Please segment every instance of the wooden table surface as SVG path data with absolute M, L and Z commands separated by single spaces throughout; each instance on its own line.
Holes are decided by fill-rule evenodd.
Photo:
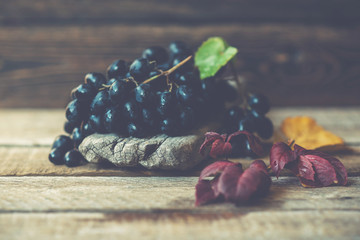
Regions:
M 308 115 L 314 117 L 322 125 L 345 139 L 351 151 L 336 154 L 343 162 L 349 173 L 349 184 L 345 187 L 332 187 L 313 189 L 301 187 L 296 178 L 285 174 L 278 179 L 274 178 L 269 195 L 265 198 L 247 205 L 237 207 L 231 204 L 217 204 L 200 207 L 194 207 L 195 186 L 200 169 L 188 172 L 151 172 L 140 169 L 128 170 L 90 164 L 75 168 L 52 165 L 47 159 L 50 145 L 55 137 L 62 132 L 62 123 L 64 119 L 64 110 L 60 109 L 51 110 L 47 109 L 2 109 L 0 113 L 0 239 L 176 239 L 360 239 L 360 108 L 293 108 L 274 108 L 269 115 L 277 127 L 286 116 Z M 246 159 L 238 159 L 246 166 L 251 162 Z

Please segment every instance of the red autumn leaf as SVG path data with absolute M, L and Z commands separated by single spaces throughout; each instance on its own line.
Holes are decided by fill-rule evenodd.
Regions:
M 237 203 L 247 202 L 250 198 L 265 196 L 268 192 L 270 188 L 271 183 L 271 179 L 269 175 L 266 170 L 266 164 L 261 160 L 255 160 L 248 169 L 246 169 L 239 179 L 237 184 L 236 199 Z
M 203 180 L 205 178 L 218 175 L 219 174 L 224 171 L 224 170 L 227 166 L 234 165 L 234 163 L 229 161 L 217 161 L 209 165 L 203 169 L 200 175 L 199 180 Z
M 293 161 L 295 160 L 293 151 L 291 149 L 288 145 L 282 142 L 280 142 L 273 144 L 273 145 L 270 152 L 270 165 L 272 169 L 272 171 L 277 175 L 275 176 L 279 177 L 280 172 L 288 163 Z
M 235 137 L 240 135 L 244 135 L 247 139 L 251 149 L 255 154 L 259 156 L 263 155 L 263 148 L 260 139 L 254 135 L 246 131 L 239 131 L 232 134 L 227 137 L 226 133 L 221 135 L 215 132 L 209 132 L 205 133 L 205 139 L 200 148 L 198 152 L 204 156 L 206 148 L 211 145 L 211 149 L 209 155 L 213 158 L 218 158 L 223 157 L 227 158 L 231 154 L 232 146 L 230 140 Z
M 262 143 L 260 139 L 258 137 L 251 133 L 247 131 L 238 131 L 233 133 L 228 137 L 227 142 L 230 142 L 232 138 L 240 135 L 244 135 L 247 137 L 251 150 L 258 156 L 262 156 L 264 153 Z
M 267 172 L 265 163 L 261 160 L 256 160 L 251 164 L 249 168 L 243 171 L 241 165 L 226 161 L 215 162 L 204 169 L 200 175 L 199 181 L 196 187 L 196 200 L 195 205 L 197 206 L 217 201 L 221 201 L 237 203 L 241 203 L 246 202 L 250 199 L 257 197 L 264 196 L 269 190 L 271 183 L 271 179 Z M 214 179 L 210 180 L 203 179 L 210 176 L 214 176 Z
M 284 168 L 290 169 L 295 175 L 299 177 L 301 184 L 305 187 L 324 187 L 332 185 L 346 185 L 347 181 L 347 172 L 343 164 L 337 158 L 322 152 L 314 150 L 308 150 L 298 145 L 294 145 L 294 150 L 292 151 L 285 143 L 278 143 L 273 145 L 270 155 L 270 163 L 273 171 L 278 175 L 280 171 Z
M 241 164 L 234 164 L 226 167 L 222 173 L 219 177 L 218 187 L 218 191 L 224 196 L 226 201 L 236 201 L 236 193 L 237 183 L 239 178 L 243 172 L 243 170 Z
M 226 136 L 223 136 L 215 132 L 209 132 L 205 133 L 205 139 L 202 145 L 200 147 L 200 151 L 199 149 L 200 154 L 204 155 L 204 150 L 205 152 L 206 147 L 212 145 L 215 140 L 222 139 L 224 143 L 226 139 Z
M 217 199 L 219 195 L 214 191 L 213 187 L 218 185 L 217 184 L 218 178 L 216 178 L 210 181 L 206 180 L 201 180 L 197 183 L 196 188 L 196 200 L 195 205 L 197 206 L 202 205 L 208 203 L 215 202 Z

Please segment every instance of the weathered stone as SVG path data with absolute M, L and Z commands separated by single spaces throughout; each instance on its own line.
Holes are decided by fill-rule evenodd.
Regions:
M 158 135 L 153 137 L 140 139 L 138 138 L 124 138 L 114 134 L 93 134 L 84 139 L 79 148 L 80 151 L 88 162 L 97 163 L 104 161 L 108 161 L 119 167 L 131 167 L 142 166 L 148 169 L 179 170 L 184 170 L 189 169 L 200 163 L 204 158 L 198 152 L 200 146 L 204 139 L 205 128 L 195 134 L 191 135 L 175 137 L 170 137 L 166 135 Z

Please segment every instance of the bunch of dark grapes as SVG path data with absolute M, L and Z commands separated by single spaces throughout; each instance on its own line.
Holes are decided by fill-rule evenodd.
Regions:
M 255 133 L 263 139 L 269 139 L 273 134 L 273 125 L 271 120 L 264 115 L 270 110 L 270 105 L 269 101 L 265 95 L 259 94 L 250 94 L 247 98 L 245 102 L 245 106 L 234 106 L 230 108 L 226 111 L 224 121 L 225 131 L 230 134 L 236 131 L 247 131 L 253 133 Z M 231 143 L 233 147 L 232 153 L 232 157 L 255 157 L 254 153 L 252 152 L 248 141 L 246 137 L 242 136 L 232 138 Z
M 194 53 L 184 42 L 176 41 L 169 44 L 169 51 L 161 47 L 150 47 L 144 50 L 141 57 L 130 63 L 123 60 L 116 60 L 106 69 L 106 76 L 101 73 L 92 72 L 85 75 L 84 82 L 71 91 L 71 101 L 66 108 L 66 119 L 64 129 L 70 136 L 61 135 L 55 140 L 48 158 L 53 164 L 64 164 L 70 167 L 78 165 L 83 162 L 83 158 L 77 149 L 84 138 L 94 133 L 114 133 L 124 137 L 134 137 L 141 138 L 153 136 L 157 134 L 165 134 L 171 136 L 183 135 L 196 128 L 201 124 L 219 115 L 224 109 L 224 102 L 234 100 L 237 96 L 237 91 L 225 81 L 219 81 L 220 75 L 200 81 L 199 73 L 194 66 L 194 60 L 190 57 Z

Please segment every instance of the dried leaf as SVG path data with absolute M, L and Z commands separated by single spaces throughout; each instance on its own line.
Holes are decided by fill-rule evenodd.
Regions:
M 229 161 L 217 161 L 209 165 L 203 169 L 200 175 L 199 180 L 202 180 L 208 177 L 216 176 L 217 175 L 224 171 L 224 170 L 227 166 L 234 165 L 234 163 Z
M 270 165 L 272 169 L 272 171 L 277 175 L 275 176 L 279 177 L 280 172 L 285 166 L 287 164 L 290 162 L 295 160 L 294 154 L 290 147 L 286 144 L 282 142 L 280 142 L 273 144 L 273 145 L 270 152 Z
M 325 130 L 322 126 L 318 125 L 314 119 L 310 117 L 306 116 L 299 116 L 297 117 L 289 117 L 284 120 L 281 125 L 281 130 L 284 135 L 289 139 L 295 140 L 296 143 L 307 149 L 319 149 L 336 150 L 343 149 L 345 145 L 343 139 L 337 136 L 329 131 Z
M 251 164 L 249 168 L 244 171 L 243 172 L 241 164 L 238 164 L 227 161 L 222 161 L 216 162 L 210 165 L 203 170 L 200 175 L 198 184 L 196 186 L 196 200 L 195 205 L 197 206 L 217 201 L 221 201 L 237 203 L 241 203 L 246 202 L 255 197 L 265 196 L 269 190 L 271 183 L 271 179 L 267 171 L 265 163 L 261 160 L 256 160 Z M 205 178 L 210 176 L 214 176 L 213 180 L 205 180 Z
M 219 134 L 215 132 L 208 132 L 206 133 L 205 134 L 205 139 L 203 143 L 200 147 L 199 152 L 200 154 L 204 155 L 204 154 L 206 147 L 210 146 L 216 140 L 221 139 L 219 140 L 223 139 L 224 143 L 226 139 L 226 135 L 225 138 Z

